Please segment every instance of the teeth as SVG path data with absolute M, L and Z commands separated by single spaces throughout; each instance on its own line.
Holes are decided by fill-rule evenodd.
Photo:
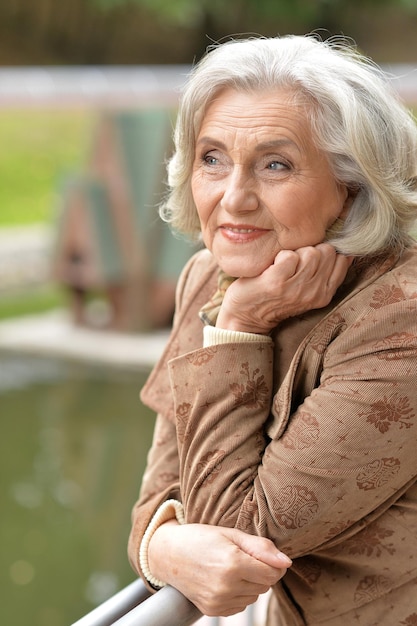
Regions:
M 240 228 L 242 229 L 236 228 L 230 228 L 227 230 L 233 231 L 231 232 L 242 233 L 249 233 L 254 232 L 253 229 L 248 229 Z

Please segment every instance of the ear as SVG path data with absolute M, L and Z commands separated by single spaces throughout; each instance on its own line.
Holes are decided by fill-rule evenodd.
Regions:
M 346 218 L 351 208 L 352 204 L 355 199 L 359 189 L 354 189 L 350 188 L 346 185 L 342 184 L 341 187 L 341 191 L 343 202 L 342 208 L 338 218 L 342 220 Z

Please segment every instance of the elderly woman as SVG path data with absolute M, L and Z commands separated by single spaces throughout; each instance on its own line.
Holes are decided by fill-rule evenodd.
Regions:
M 178 231 L 201 235 L 206 248 L 191 259 L 179 280 L 174 327 L 165 352 L 142 391 L 142 400 L 159 414 L 139 500 L 134 510 L 129 552 L 132 564 L 154 589 L 167 583 L 179 589 L 207 615 L 228 615 L 241 610 L 272 586 L 267 625 L 382 626 L 417 625 L 417 251 L 409 232 L 416 215 L 417 131 L 411 116 L 392 94 L 380 71 L 350 47 L 309 37 L 290 37 L 233 41 L 212 49 L 193 71 L 182 98 L 175 135 L 176 151 L 169 165 L 170 192 L 163 214 Z

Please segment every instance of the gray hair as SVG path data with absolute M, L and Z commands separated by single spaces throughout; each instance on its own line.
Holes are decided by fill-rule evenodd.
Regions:
M 417 128 L 411 114 L 395 95 L 382 71 L 343 40 L 334 38 L 323 42 L 317 36 L 287 36 L 274 38 L 254 38 L 232 41 L 213 47 L 192 71 L 181 99 L 174 138 L 175 152 L 168 166 L 169 193 L 160 215 L 180 232 L 194 236 L 200 233 L 199 221 L 191 190 L 191 177 L 196 139 L 207 107 L 220 90 L 228 87 L 239 91 L 252 92 L 290 88 L 307 106 L 306 110 L 317 145 L 326 154 L 337 181 L 346 185 L 354 198 L 347 218 L 335 223 L 327 234 L 327 239 L 340 252 L 351 255 L 370 255 L 389 250 L 401 250 L 411 244 L 410 230 L 417 212 Z

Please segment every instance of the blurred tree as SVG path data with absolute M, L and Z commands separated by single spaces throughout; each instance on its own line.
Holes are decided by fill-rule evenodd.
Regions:
M 203 54 L 208 44 L 226 39 L 235 34 L 257 33 L 267 36 L 290 33 L 300 34 L 317 30 L 324 39 L 331 35 L 346 34 L 355 41 L 360 49 L 380 63 L 417 63 L 417 0 L 73 0 L 66 2 L 51 0 L 0 0 L 0 65 L 87 65 L 159 64 L 192 63 Z
M 417 5 L 416 0 L 230 0 L 226 3 L 222 0 L 201 0 L 197 3 L 193 0 L 129 0 L 88 0 L 91 4 L 104 10 L 124 6 L 142 6 L 151 11 L 165 21 L 178 23 L 183 25 L 192 26 L 209 20 L 214 23 L 227 21 L 236 17 L 281 18 L 286 18 L 304 23 L 331 20 L 346 8 L 362 7 L 367 5 L 379 9 L 384 6 L 394 6 L 399 10 L 417 13 Z
M 341 16 L 347 16 L 347 22 L 343 19 L 344 26 L 348 25 L 354 34 L 356 29 L 351 23 L 357 10 L 362 16 L 365 9 L 371 15 L 377 15 L 387 9 L 392 9 L 396 14 L 411 15 L 417 20 L 417 0 L 227 0 L 173 0 L 88 0 L 89 4 L 106 13 L 118 8 L 134 7 L 143 9 L 163 24 L 172 25 L 194 30 L 200 34 L 201 50 L 196 49 L 196 58 L 206 50 L 208 35 L 212 41 L 221 41 L 237 32 L 247 34 L 247 24 L 253 24 L 255 29 L 260 27 L 262 33 L 267 35 L 271 24 L 285 25 L 286 32 L 303 33 L 311 31 L 320 32 L 324 39 L 341 33 Z

